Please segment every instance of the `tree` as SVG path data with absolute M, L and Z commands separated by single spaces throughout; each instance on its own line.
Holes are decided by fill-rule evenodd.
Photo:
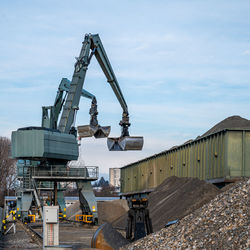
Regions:
M 99 186 L 102 187 L 109 186 L 109 182 L 108 181 L 104 181 L 106 180 L 102 177 L 101 178 L 99 181 Z
M 105 181 L 104 177 L 101 177 L 99 181 L 93 182 L 95 183 L 91 186 L 96 187 L 102 187 L 109 186 L 109 182 L 107 181 Z
M 14 186 L 16 179 L 16 167 L 15 160 L 14 160 L 9 157 L 10 153 L 10 151 L 11 143 L 9 139 L 5 137 L 0 137 L 0 206 L 3 206 L 4 198 L 4 197 L 7 193 L 7 189 L 8 190 L 15 187 Z

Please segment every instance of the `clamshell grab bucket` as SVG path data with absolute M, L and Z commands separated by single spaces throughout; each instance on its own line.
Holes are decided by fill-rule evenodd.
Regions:
M 109 151 L 118 151 L 137 150 L 142 150 L 143 144 L 143 137 L 137 136 L 126 136 L 124 137 L 119 137 L 117 138 L 113 137 L 107 138 L 107 143 Z
M 103 126 L 97 125 L 99 126 L 82 125 L 84 126 L 79 126 L 77 127 L 78 133 L 80 138 L 90 137 L 94 136 L 96 138 L 103 138 L 108 137 L 111 130 L 111 127 L 109 126 Z

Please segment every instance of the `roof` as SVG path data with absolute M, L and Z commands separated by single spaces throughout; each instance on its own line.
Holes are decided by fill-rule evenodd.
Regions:
M 174 146 L 167 150 L 165 150 L 161 152 L 150 156 L 140 160 L 126 165 L 122 167 L 121 168 L 121 169 L 129 167 L 134 165 L 137 164 L 144 162 L 157 157 L 168 153 L 174 151 L 178 150 L 180 148 L 185 147 L 198 142 L 198 141 L 205 140 L 208 138 L 213 136 L 217 134 L 224 133 L 227 131 L 250 131 L 250 127 L 248 128 L 225 128 L 216 132 L 210 134 L 205 136 L 198 136 L 197 138 L 193 140 L 189 140 L 186 142 L 178 146 Z

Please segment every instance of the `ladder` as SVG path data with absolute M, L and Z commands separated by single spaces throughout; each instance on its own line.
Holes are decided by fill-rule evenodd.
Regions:
M 81 209 L 83 214 L 91 214 L 91 211 L 89 205 L 87 201 L 82 193 L 83 192 L 79 192 L 79 196 L 80 206 Z
M 23 169 L 23 173 L 22 188 L 23 190 L 27 189 L 31 189 L 31 176 L 30 167 L 28 167 L 24 166 Z
M 40 198 L 39 198 L 37 190 L 36 182 L 33 178 L 32 180 L 33 192 L 35 199 L 35 201 L 39 210 L 41 217 L 42 218 L 43 218 L 43 214 L 41 204 Z

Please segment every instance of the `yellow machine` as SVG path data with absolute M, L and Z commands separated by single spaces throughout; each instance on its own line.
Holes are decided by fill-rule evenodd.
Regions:
M 75 221 L 81 222 L 81 221 L 85 223 L 92 224 L 93 222 L 93 215 L 89 215 L 79 214 L 75 216 Z

